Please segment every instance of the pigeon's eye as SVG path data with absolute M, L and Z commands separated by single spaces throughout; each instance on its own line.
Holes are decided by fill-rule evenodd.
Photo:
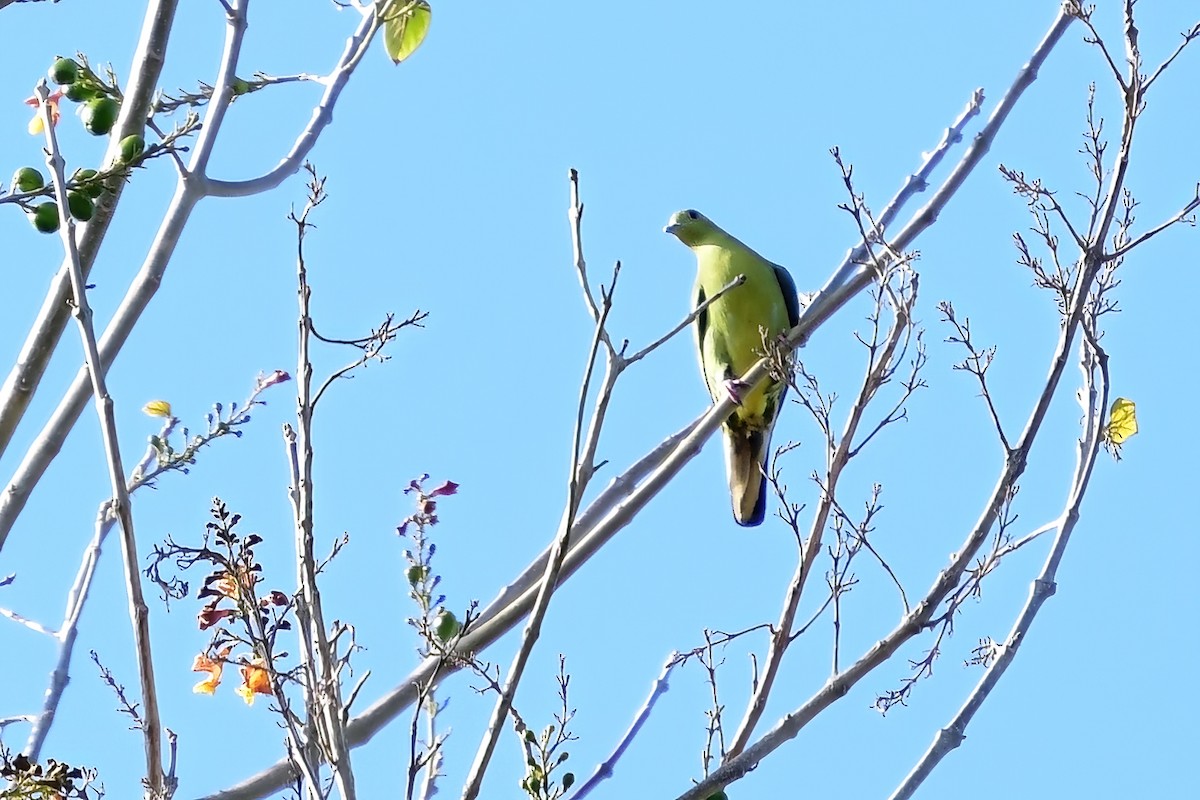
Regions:
M 698 213 L 694 210 L 688 210 L 687 213 L 688 218 L 695 221 L 698 217 Z

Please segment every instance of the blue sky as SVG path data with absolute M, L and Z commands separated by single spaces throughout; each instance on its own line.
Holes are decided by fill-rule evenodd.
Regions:
M 435 4 L 430 38 L 409 62 L 394 68 L 378 48 L 363 61 L 312 157 L 331 193 L 307 246 L 318 326 L 334 336 L 362 333 L 389 312 L 430 311 L 426 329 L 402 334 L 387 365 L 372 365 L 323 400 L 316 433 L 318 520 L 322 541 L 351 534 L 324 587 L 328 615 L 357 625 L 366 705 L 402 679 L 415 660 L 396 524 L 411 512 L 401 488 L 421 472 L 462 485 L 441 507 L 438 566 L 450 606 L 489 601 L 552 537 L 565 497 L 571 426 L 591 330 L 571 263 L 567 169 L 581 171 L 585 251 L 595 277 L 623 262 L 611 330 L 639 347 L 688 313 L 694 259 L 660 228 L 675 209 L 695 206 L 769 258 L 789 266 L 802 291 L 816 290 L 856 239 L 830 146 L 840 147 L 870 205 L 881 207 L 980 86 L 988 114 L 1051 23 L 1055 3 L 726 4 Z M 1053 596 L 1000 686 L 919 797 L 1195 796 L 1192 723 L 1185 693 L 1198 663 L 1192 407 L 1198 379 L 1182 357 L 1197 290 L 1193 229 L 1179 226 L 1132 255 L 1106 332 L 1116 393 L 1137 400 L 1141 429 L 1118 464 L 1102 456 Z M 846 504 L 858 507 L 877 481 L 886 507 L 874 538 L 913 594 L 925 591 L 975 519 L 1002 463 L 977 387 L 961 372 L 934 305 L 946 298 L 999 353 L 991 375 L 999 411 L 1012 428 L 1022 424 L 1042 383 L 1059 325 L 1053 303 L 1016 264 L 1010 235 L 1029 228 L 1029 215 L 996 171 L 999 163 L 1042 177 L 1076 216 L 1084 212 L 1072 192 L 1091 188 L 1079 150 L 1089 81 L 1115 136 L 1120 103 L 1101 57 L 1072 27 L 978 169 L 917 247 L 930 386 L 846 477 Z M 671 651 L 699 646 L 703 628 L 739 629 L 775 618 L 795 560 L 789 532 L 778 522 L 742 531 L 730 519 L 719 448 L 710 444 L 639 517 L 559 591 L 517 705 L 538 727 L 550 721 L 558 652 L 566 653 L 577 716 L 570 762 L 582 777 L 613 747 Z M 259 370 L 295 369 L 294 228 L 285 215 L 305 197 L 300 176 L 266 196 L 204 202 L 193 216 L 159 293 L 109 376 L 128 464 L 156 426 L 138 409 L 161 397 L 195 430 L 212 402 L 242 399 Z M 1046 540 L 1008 560 L 967 608 L 932 677 L 885 719 L 870 709 L 876 693 L 895 686 L 926 644 L 916 640 L 730 791 L 731 798 L 782 795 L 887 797 L 981 675 L 960 665 L 982 636 L 1004 637 L 1045 554 Z M 289 481 L 279 430 L 293 415 L 293 386 L 275 388 L 241 440 L 219 442 L 187 476 L 172 476 L 134 498 L 140 541 L 200 536 L 216 494 L 264 536 L 268 581 L 291 590 Z M 165 724 L 180 733 L 180 797 L 198 797 L 249 776 L 281 756 L 280 734 L 263 702 L 248 710 L 230 690 L 211 698 L 191 694 L 197 604 L 187 600 L 153 616 Z M 108 486 L 95 416 L 89 408 L 0 554 L 0 575 L 18 573 L 0 605 L 53 624 Z M 85 656 L 93 648 L 128 687 L 136 686 L 115 540 L 106 552 L 62 711 L 45 754 L 99 767 L 111 797 L 135 796 L 142 750 Z M 81 50 L 126 78 L 141 13 L 138 3 L 12 5 L 1 12 L 9 46 L 0 53 L 0 171 L 41 161 L 21 103 L 56 54 Z M 1143 229 L 1173 214 L 1192 196 L 1200 171 L 1192 130 L 1200 53 L 1188 51 L 1156 86 L 1139 130 L 1130 177 Z M 621 379 L 601 448 L 601 485 L 707 406 L 688 336 L 682 335 Z M 647 728 L 598 797 L 675 797 L 699 774 L 707 691 L 701 671 L 679 670 Z M 327 72 L 357 19 L 326 4 L 253 4 L 240 73 Z M 319 87 L 292 83 L 236 102 L 213 156 L 213 176 L 246 179 L 273 167 L 310 116 Z M 175 181 L 162 160 L 136 175 L 91 278 L 97 319 L 107 320 L 140 265 Z M 37 235 L 11 206 L 0 213 L 6 288 L 0 320 L 0 364 L 8 370 L 61 256 L 58 238 Z M 1060 393 L 1021 487 L 1018 529 L 1031 530 L 1058 514 L 1072 462 L 1079 414 L 1072 388 Z M 168 56 L 164 89 L 215 79 L 223 25 L 218 3 L 185 3 Z M 0 716 L 35 710 L 53 661 L 50 641 L 6 622 Z M 801 356 L 844 398 L 856 389 L 863 358 L 852 341 L 868 307 L 856 302 L 823 327 Z M 900 610 L 887 580 L 865 568 L 846 605 L 845 651 L 858 655 L 894 626 Z M 491 705 L 461 676 L 448 683 L 450 737 L 443 794 L 455 795 Z M 795 646 L 764 725 L 804 702 L 829 675 L 829 624 Z M 81 361 L 72 328 L 0 469 L 6 481 Z M 800 407 L 788 408 L 775 436 L 807 443 L 784 466 L 798 501 L 814 500 L 808 474 L 822 463 L 816 427 Z M 1156 65 L 1196 20 L 1183 3 L 1138 6 L 1145 60 Z M 392 796 L 405 721 L 353 754 L 367 796 Z M 728 649 L 721 686 L 730 717 L 739 718 L 757 639 Z M 482 796 L 517 798 L 521 761 L 508 736 Z M 59 126 L 71 166 L 94 166 L 104 146 L 69 117 Z M 1095 21 L 1119 52 L 1120 6 L 1100 0 Z M 515 642 L 510 636 L 484 655 L 507 666 Z M 347 352 L 321 351 L 317 373 L 342 365 Z M 26 732 L 14 725 L 3 741 L 19 748 Z

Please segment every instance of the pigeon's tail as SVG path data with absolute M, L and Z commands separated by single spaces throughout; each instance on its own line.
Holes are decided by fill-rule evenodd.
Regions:
M 765 517 L 767 490 L 766 469 L 770 438 L 770 432 L 737 425 L 734 417 L 724 427 L 723 434 L 725 458 L 734 518 L 739 525 L 748 527 L 760 525 Z

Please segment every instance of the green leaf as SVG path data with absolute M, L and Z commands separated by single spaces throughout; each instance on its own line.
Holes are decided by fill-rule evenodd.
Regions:
M 413 54 L 425 39 L 431 22 L 431 8 L 427 0 L 396 0 L 384 21 L 384 45 L 390 58 L 397 64 L 403 61 Z

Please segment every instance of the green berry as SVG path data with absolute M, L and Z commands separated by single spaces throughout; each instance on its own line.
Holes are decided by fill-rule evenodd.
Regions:
M 37 206 L 31 216 L 34 226 L 39 232 L 46 233 L 55 233 L 59 228 L 60 221 L 58 208 L 55 202 L 47 201 Z
M 63 94 L 70 100 L 74 102 L 85 102 L 90 100 L 99 96 L 99 90 L 87 82 L 78 80 L 68 85 Z
M 82 222 L 86 222 L 92 218 L 94 211 L 94 205 L 91 199 L 85 191 L 70 191 L 67 195 L 68 208 L 72 217 Z
M 44 187 L 45 183 L 43 175 L 36 169 L 28 166 L 19 169 L 14 175 L 12 179 L 12 185 L 18 192 L 31 192 L 36 191 Z
M 145 151 L 145 142 L 142 136 L 136 134 L 132 134 L 121 140 L 120 144 L 121 160 L 126 163 L 132 162 Z
M 72 84 L 77 80 L 79 73 L 79 64 L 70 58 L 63 57 L 56 60 L 49 71 L 49 76 L 53 82 L 59 85 L 65 85 Z
M 98 173 L 93 169 L 78 169 L 73 175 L 71 179 L 71 183 L 79 188 L 79 190 L 85 193 L 91 198 L 98 198 L 104 193 L 105 188 L 100 181 L 94 180 Z
M 413 565 L 408 568 L 407 573 L 407 578 L 411 586 L 415 586 L 423 581 L 427 573 L 427 567 L 420 565 Z
M 444 609 L 438 613 L 435 622 L 435 633 L 439 640 L 445 643 L 456 637 L 461 630 L 461 624 L 452 612 Z
M 107 135 L 111 130 L 117 118 L 119 111 L 119 104 L 110 97 L 97 97 L 88 101 L 84 107 L 82 114 L 83 122 L 86 130 L 94 135 Z

